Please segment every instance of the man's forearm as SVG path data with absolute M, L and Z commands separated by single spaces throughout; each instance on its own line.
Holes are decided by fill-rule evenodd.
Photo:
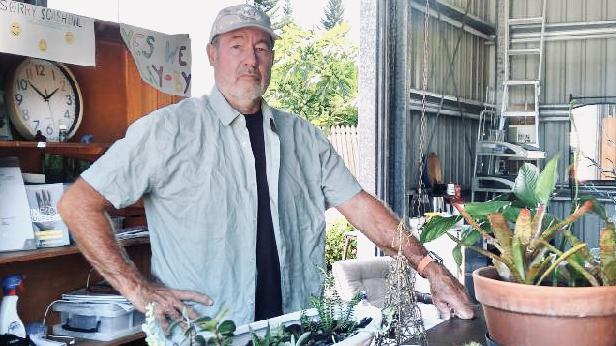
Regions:
M 59 204 L 60 212 L 81 251 L 94 267 L 110 284 L 124 295 L 129 297 L 145 281 L 135 266 L 128 258 L 122 247 L 117 243 L 109 222 L 104 212 L 105 208 L 105 200 L 98 196 L 89 194 L 91 187 L 79 179 L 65 194 Z
M 401 243 L 403 254 L 412 264 L 416 268 L 420 261 L 427 255 L 427 251 L 418 240 L 407 232 L 397 232 L 399 223 L 399 219 L 381 202 L 363 190 L 349 201 L 338 208 L 347 218 L 352 225 L 363 232 L 368 238 L 389 255 L 397 254 Z

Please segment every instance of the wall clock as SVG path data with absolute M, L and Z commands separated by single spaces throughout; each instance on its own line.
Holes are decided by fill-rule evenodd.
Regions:
M 19 134 L 27 139 L 33 140 L 38 131 L 50 141 L 59 141 L 61 137 L 70 138 L 75 134 L 82 120 L 83 102 L 79 86 L 72 72 L 63 64 L 39 59 L 27 58 L 18 64 L 8 81 L 7 90 L 8 111 L 11 122 Z M 61 135 L 61 128 L 66 132 Z

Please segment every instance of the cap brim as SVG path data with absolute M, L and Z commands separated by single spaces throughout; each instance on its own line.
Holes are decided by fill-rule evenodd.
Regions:
M 224 31 L 216 34 L 210 37 L 210 42 L 212 41 L 214 37 L 231 32 L 237 30 L 244 28 L 250 27 L 257 28 L 267 33 L 271 36 L 273 40 L 277 40 L 281 37 L 275 33 L 271 28 L 261 25 L 254 23 L 239 23 L 237 24 L 232 26 L 228 28 Z

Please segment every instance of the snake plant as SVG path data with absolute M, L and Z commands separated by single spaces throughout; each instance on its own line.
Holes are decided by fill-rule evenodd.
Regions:
M 571 214 L 560 220 L 548 212 L 548 206 L 554 192 L 557 179 L 557 157 L 550 160 L 542 171 L 530 163 L 524 164 L 519 171 L 512 191 L 487 202 L 468 203 L 464 206 L 454 205 L 461 215 L 451 216 L 434 216 L 425 223 L 422 229 L 420 240 L 425 243 L 447 234 L 456 244 L 453 255 L 457 262 L 461 263 L 461 248 L 465 246 L 490 258 L 494 264 L 500 276 L 505 280 L 519 283 L 540 285 L 547 283 L 572 286 L 596 286 L 616 284 L 616 232 L 601 205 L 593 197 L 581 197 L 573 200 Z M 597 214 L 607 225 L 600 232 L 600 255 L 598 259 L 591 255 L 586 243 L 580 241 L 571 230 L 572 224 L 587 213 Z M 470 227 L 463 231 L 460 238 L 455 237 L 448 232 L 462 218 Z M 482 238 L 498 251 L 488 251 L 475 244 Z

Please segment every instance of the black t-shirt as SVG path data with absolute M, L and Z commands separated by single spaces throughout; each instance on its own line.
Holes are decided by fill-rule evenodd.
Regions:
M 256 113 L 245 115 L 246 125 L 249 133 L 253 154 L 255 158 L 255 164 L 258 199 L 257 234 L 256 253 L 257 278 L 255 300 L 255 320 L 262 320 L 282 315 L 282 295 L 281 288 L 280 267 L 272 220 L 270 208 L 270 200 L 266 169 L 266 160 L 262 111 Z

